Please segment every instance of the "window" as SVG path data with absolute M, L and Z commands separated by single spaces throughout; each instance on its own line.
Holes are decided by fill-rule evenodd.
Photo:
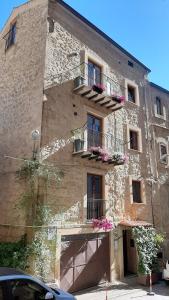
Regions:
M 130 145 L 130 149 L 137 150 L 139 150 L 138 141 L 138 132 L 136 131 L 131 130 L 129 131 Z
M 133 203 L 142 203 L 141 192 L 141 183 L 140 181 L 132 180 L 132 191 L 133 199 Z
M 4 287 L 2 281 L 0 284 L 0 300 L 5 300 L 8 295 L 5 294 L 5 285 Z
M 88 85 L 91 86 L 99 84 L 101 84 L 101 67 L 97 65 L 91 61 L 89 59 L 88 64 Z
M 20 279 L 16 280 L 10 281 L 12 295 L 14 299 L 21 300 L 44 300 L 45 298 L 45 296 L 48 291 L 44 288 L 41 286 L 30 280 L 27 280 Z
M 164 144 L 160 144 L 160 161 L 163 163 L 167 164 L 168 160 L 167 151 L 167 146 Z
M 88 148 L 92 147 L 93 146 L 102 146 L 102 123 L 101 119 L 98 118 L 90 114 L 88 114 L 87 119 L 87 144 Z
M 157 114 L 162 116 L 163 114 L 163 109 L 162 105 L 161 100 L 159 97 L 156 97 L 156 112 Z
M 131 86 L 128 86 L 128 101 L 133 102 L 131 103 L 136 103 L 135 88 Z
M 12 24 L 11 23 L 10 29 L 6 36 L 5 37 L 6 40 L 5 49 L 6 50 L 15 43 L 16 37 L 16 23 Z
M 99 218 L 103 216 L 103 209 L 102 190 L 102 176 L 98 175 L 91 174 L 87 174 L 87 219 L 90 220 L 94 218 Z
M 133 68 L 134 66 L 133 62 L 132 62 L 128 60 L 128 65 Z

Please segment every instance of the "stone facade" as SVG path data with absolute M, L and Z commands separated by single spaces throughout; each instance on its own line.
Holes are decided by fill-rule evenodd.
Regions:
M 6 224 L 20 225 L 25 223 L 25 218 L 19 218 L 15 208 L 17 202 L 20 196 L 20 189 L 16 180 L 16 171 L 20 166 L 20 162 L 14 159 L 5 157 L 5 155 L 17 158 L 30 158 L 32 154 L 33 144 L 31 136 L 31 132 L 36 129 L 41 130 L 41 122 L 43 95 L 43 88 L 44 66 L 45 55 L 47 14 L 47 1 L 35 1 L 32 3 L 28 3 L 14 10 L 4 29 L 1 31 L 0 48 L 0 79 L 1 77 L 0 90 L 1 105 L 0 112 L 0 140 L 1 145 L 0 149 L 1 171 L 1 186 L 3 186 L 0 197 L 1 223 Z M 10 28 L 10 23 L 16 20 L 16 39 L 15 44 L 5 51 L 5 41 L 6 35 Z M 8 234 L 3 231 L 2 236 L 7 238 Z
M 169 207 L 168 198 L 169 167 L 168 152 L 168 147 L 169 125 L 168 121 L 169 111 L 168 106 L 169 96 L 169 92 L 166 90 L 150 82 L 150 99 L 151 107 L 149 107 L 150 117 L 150 129 L 152 138 L 151 142 L 152 148 L 151 154 L 153 163 L 152 182 L 152 197 L 153 205 L 154 223 L 155 227 L 166 234 L 166 244 L 164 248 L 164 259 L 168 259 L 168 242 L 169 236 L 168 229 L 169 231 L 168 216 Z M 156 99 L 160 99 L 161 107 L 161 114 L 162 115 L 158 114 Z M 163 158 L 160 148 L 161 145 L 166 147 L 166 154 Z
M 124 277 L 124 240 L 123 233 L 128 227 L 117 226 L 120 220 L 144 221 L 154 224 L 157 228 L 166 232 L 169 239 L 167 218 L 168 208 L 167 196 L 168 188 L 168 165 L 159 163 L 159 142 L 168 142 L 167 104 L 168 98 L 168 92 L 160 90 L 157 86 L 149 84 L 147 77 L 149 70 L 142 64 L 68 7 L 61 1 L 34 0 L 14 10 L 4 29 L 1 33 L 2 38 L 9 30 L 10 23 L 16 18 L 16 42 L 5 52 L 5 41 L 1 38 L 0 45 L 0 75 L 1 107 L 0 111 L 1 119 L 1 163 L 3 172 L 0 178 L 2 185 L 0 199 L 0 208 L 3 213 L 0 223 L 21 226 L 12 230 L 7 226 L 0 231 L 2 240 L 18 239 L 26 230 L 27 220 L 25 214 L 18 215 L 16 207 L 19 198 L 25 187 L 16 182 L 15 174 L 21 163 L 17 158 L 31 158 L 33 147 L 31 132 L 36 129 L 40 132 L 39 150 L 43 163 L 51 163 L 64 172 L 64 177 L 56 189 L 50 187 L 47 194 L 43 194 L 43 187 L 39 185 L 39 199 L 51 209 L 53 217 L 47 223 L 57 228 L 57 237 L 56 258 L 54 270 L 49 278 L 60 284 L 61 278 L 63 253 L 61 246 L 65 237 L 101 234 L 105 231 L 93 229 L 87 218 L 87 174 L 101 175 L 103 180 L 102 185 L 102 195 L 104 202 L 105 217 L 111 220 L 117 227 L 109 233 L 110 273 L 110 280 Z M 115 144 L 110 144 L 110 151 L 120 150 L 130 158 L 127 164 L 117 166 L 106 164 L 96 160 L 82 159 L 80 154 L 74 153 L 72 131 L 80 127 L 84 134 L 88 113 L 102 120 L 103 145 L 106 145 L 106 138 L 110 135 Z M 128 86 L 133 86 L 137 99 L 136 104 L 126 100 L 124 107 L 116 111 L 112 112 L 105 107 L 83 97 L 74 90 L 74 79 L 80 76 L 87 79 L 86 67 L 90 59 L 101 67 L 103 83 L 111 82 L 113 92 L 128 99 Z M 154 100 L 156 96 L 162 98 L 165 108 L 166 119 L 161 119 L 154 115 Z M 132 196 L 132 184 L 133 180 L 141 182 L 142 203 L 133 203 Z M 130 149 L 130 130 L 138 132 L 139 151 Z M 129 241 L 133 238 L 128 234 Z M 5 155 L 14 158 L 4 158 Z M 116 149 L 111 146 L 116 144 Z

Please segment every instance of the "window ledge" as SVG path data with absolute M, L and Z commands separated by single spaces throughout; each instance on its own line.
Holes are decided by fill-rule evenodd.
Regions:
M 128 150 L 133 151 L 135 154 L 137 151 L 138 154 L 142 154 L 143 152 L 144 151 L 132 149 L 128 148 Z
M 131 104 L 137 107 L 139 107 L 141 106 L 137 103 L 135 103 L 129 100 L 126 101 L 126 102 Z
M 147 204 L 143 202 L 139 203 L 135 202 L 132 202 L 132 205 L 145 205 Z
M 166 116 L 157 114 L 156 112 L 154 116 L 159 119 L 165 120 L 166 122 Z

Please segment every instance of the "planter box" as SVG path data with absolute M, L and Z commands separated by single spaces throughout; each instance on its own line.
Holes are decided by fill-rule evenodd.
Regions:
M 92 87 L 93 91 L 97 92 L 98 94 L 102 94 L 104 90 L 104 89 L 96 85 L 93 85 Z
M 74 81 L 74 88 L 79 88 L 77 87 L 81 86 L 85 84 L 85 79 L 81 76 L 79 76 L 75 78 Z
M 77 138 L 74 142 L 74 151 L 77 152 L 82 151 L 84 148 L 84 140 L 78 139 Z
M 137 283 L 147 286 L 149 286 L 150 282 L 150 276 L 148 275 L 138 275 L 137 281 L 139 282 Z M 152 273 L 152 284 L 153 284 L 157 283 L 160 279 L 160 273 Z

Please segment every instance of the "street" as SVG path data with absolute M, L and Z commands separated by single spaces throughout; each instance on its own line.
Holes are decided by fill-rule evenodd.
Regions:
M 156 300 L 159 299 L 166 300 L 164 299 L 169 299 L 169 286 L 166 285 L 165 282 L 161 281 L 160 283 L 153 285 L 153 288 L 154 296 L 151 296 L 147 295 L 149 288 L 144 286 L 138 285 L 135 280 L 130 280 L 127 282 L 117 282 L 114 284 L 108 286 L 107 289 L 107 299 L 106 298 L 106 287 L 101 285 L 98 287 L 88 289 L 83 291 L 76 294 L 77 300 L 110 300 L 114 299 L 123 300 L 136 299 L 140 300 L 142 299 L 147 300 L 152 299 Z

